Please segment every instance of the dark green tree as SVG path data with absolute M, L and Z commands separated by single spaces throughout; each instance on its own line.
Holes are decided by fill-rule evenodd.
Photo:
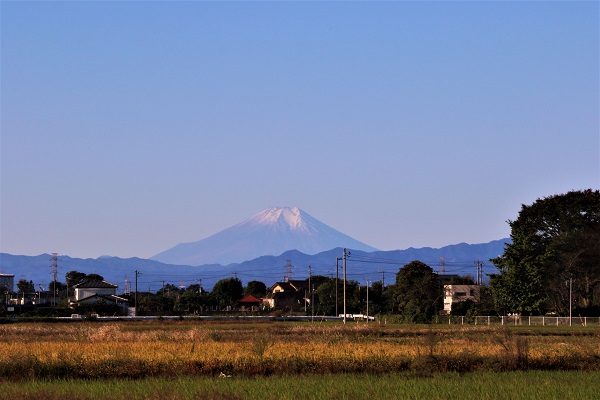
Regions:
M 157 295 L 159 295 L 165 297 L 174 299 L 184 291 L 179 288 L 179 287 L 173 284 L 166 284 L 166 285 L 157 291 Z
M 176 299 L 174 305 L 174 311 L 182 313 L 195 314 L 200 314 L 203 312 L 205 305 L 208 296 L 201 294 L 198 289 L 194 290 L 187 290 Z
M 335 279 L 327 279 L 316 289 L 314 294 L 315 304 L 315 313 L 318 315 L 334 315 L 336 310 L 335 303 Z M 342 293 L 340 288 L 338 296 L 341 300 Z M 341 307 L 338 304 L 338 312 L 342 313 Z
M 260 281 L 254 280 L 253 281 L 249 281 L 245 289 L 244 294 L 247 295 L 251 295 L 257 298 L 262 298 L 266 295 L 267 289 L 265 283 Z
M 84 280 L 87 281 L 104 281 L 104 277 L 96 273 L 90 273 L 92 274 L 87 274 Z
M 314 311 L 316 315 L 335 315 L 335 289 L 336 279 L 316 276 L 312 278 L 319 283 L 315 290 L 314 295 L 315 306 Z M 365 301 L 364 297 L 366 292 L 364 287 L 360 288 L 358 282 L 350 280 L 346 282 L 346 311 L 348 314 L 359 313 Z M 338 288 L 338 314 L 343 314 L 343 281 L 340 281 Z M 311 296 L 310 291 L 307 296 Z
M 232 277 L 220 280 L 214 285 L 211 295 L 215 300 L 220 307 L 232 306 L 235 302 L 243 297 L 243 286 L 241 280 Z
M 572 291 L 573 301 L 573 307 L 576 315 L 600 315 L 600 232 L 585 231 L 583 230 L 561 235 L 553 242 L 551 251 L 557 255 L 556 260 L 549 263 L 549 272 L 546 283 L 547 308 L 565 315 L 569 314 L 569 292 Z
M 191 284 L 185 289 L 184 293 L 187 292 L 195 293 L 197 294 L 201 294 L 205 292 L 200 284 Z
M 350 280 L 346 282 L 346 312 L 355 314 L 361 312 L 361 293 L 366 295 L 366 291 L 362 290 L 361 289 L 358 281 Z M 341 302 L 343 301 L 343 290 L 340 290 L 339 295 L 338 295 Z M 339 309 L 340 313 L 343 313 L 343 309 L 340 305 Z M 342 286 L 339 287 L 342 288 Z
M 80 283 L 83 282 L 87 275 L 85 273 L 77 271 L 70 271 L 65 274 L 66 285 L 67 284 L 69 288 L 71 288 L 75 285 Z
M 433 272 L 432 268 L 420 261 L 413 261 L 400 269 L 396 276 L 396 282 L 393 286 L 391 296 L 391 300 L 394 307 L 394 311 L 399 313 L 406 322 L 415 323 L 426 323 L 431 321 L 432 316 L 436 314 L 443 306 L 443 294 L 438 275 Z
M 599 299 L 594 300 L 593 295 L 600 282 L 600 192 L 591 190 L 571 192 L 539 199 L 531 205 L 523 205 L 516 220 L 508 222 L 511 228 L 511 243 L 506 245 L 504 253 L 492 261 L 500 273 L 490 275 L 490 288 L 497 308 L 505 312 L 515 312 L 525 315 L 543 313 L 548 310 L 563 312 L 568 309 L 568 288 L 566 282 L 573 278 L 574 292 L 578 305 L 584 308 L 593 306 Z
M 376 281 L 371 284 L 369 291 L 369 314 L 373 315 L 385 312 L 386 310 L 386 299 L 384 295 L 384 289 L 381 281 Z
M 35 288 L 33 283 L 32 280 L 28 281 L 25 279 L 20 279 L 17 284 L 17 286 L 19 294 L 30 293 L 31 293 L 35 292 Z

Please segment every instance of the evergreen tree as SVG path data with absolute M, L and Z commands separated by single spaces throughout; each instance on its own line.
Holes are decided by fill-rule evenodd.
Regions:
M 490 275 L 490 288 L 498 309 L 504 312 L 515 312 L 526 315 L 543 313 L 548 310 L 559 311 L 568 309 L 568 295 L 566 282 L 572 278 L 578 305 L 584 308 L 599 303 L 598 299 L 594 299 L 594 291 L 600 283 L 600 191 L 585 190 L 587 191 L 575 191 L 538 200 L 531 205 L 523 205 L 516 220 L 510 222 L 512 243 L 506 245 L 504 253 L 493 261 L 500 273 Z

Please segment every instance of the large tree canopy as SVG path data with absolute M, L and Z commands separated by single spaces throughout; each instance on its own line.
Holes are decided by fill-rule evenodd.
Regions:
M 517 219 L 510 222 L 512 243 L 506 245 L 504 253 L 492 261 L 500 272 L 490 276 L 490 287 L 498 307 L 506 312 L 517 312 L 523 314 L 533 314 L 542 313 L 548 310 L 562 312 L 568 311 L 568 286 L 565 282 L 573 278 L 573 291 L 577 306 L 588 308 L 600 299 L 593 299 L 594 290 L 600 282 L 600 191 L 575 191 L 538 200 L 531 205 L 523 205 Z
M 406 322 L 419 323 L 430 322 L 431 319 L 442 306 L 442 291 L 438 276 L 433 272 L 432 268 L 420 261 L 413 261 L 400 269 L 396 277 L 396 283 L 390 289 L 394 291 L 390 296 L 393 303 L 394 309 L 398 311 Z
M 214 286 L 211 292 L 211 296 L 215 299 L 220 306 L 228 306 L 232 305 L 237 301 L 243 297 L 243 286 L 241 281 L 237 278 L 226 278 L 218 281 Z
M 330 278 L 325 278 L 315 291 L 315 313 L 322 315 L 335 315 L 336 307 L 336 279 Z M 348 280 L 346 283 L 346 313 L 358 313 L 360 310 L 360 289 L 358 281 Z M 338 293 L 338 309 L 338 315 L 343 313 L 343 281 L 337 279 Z
M 31 293 L 35 292 L 35 288 L 33 283 L 32 280 L 28 281 L 25 279 L 20 279 L 17 284 L 17 286 L 19 293 L 23 294 L 24 293 Z
M 87 276 L 85 273 L 77 271 L 70 271 L 65 274 L 66 284 L 70 287 L 71 287 L 84 281 Z
M 248 282 L 247 286 L 245 289 L 245 295 L 251 295 L 257 298 L 262 298 L 266 295 L 267 289 L 265 283 L 261 281 L 254 280 L 249 282 Z

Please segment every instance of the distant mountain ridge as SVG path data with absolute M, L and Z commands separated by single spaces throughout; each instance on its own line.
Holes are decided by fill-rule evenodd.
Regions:
M 64 283 L 64 277 L 67 272 L 74 270 L 86 273 L 98 273 L 108 281 L 119 285 L 119 293 L 123 292 L 126 275 L 134 291 L 135 270 L 140 272 L 138 283 L 141 292 L 158 290 L 163 283 L 190 285 L 201 281 L 206 290 L 210 290 L 217 280 L 237 275 L 245 284 L 252 280 L 259 280 L 269 285 L 282 280 L 290 263 L 293 279 L 304 279 L 308 277 L 308 268 L 310 264 L 312 275 L 336 276 L 335 259 L 342 256 L 343 248 L 335 248 L 330 250 L 312 255 L 305 254 L 296 250 L 291 250 L 277 256 L 263 256 L 250 260 L 225 266 L 217 264 L 209 264 L 198 266 L 165 264 L 157 261 L 138 258 L 101 257 L 96 259 L 81 259 L 64 256 L 58 256 L 59 275 L 58 280 Z M 440 257 L 444 257 L 446 274 L 475 275 L 474 261 L 484 262 L 484 275 L 496 271 L 489 260 L 503 253 L 505 243 L 511 242 L 508 238 L 481 244 L 470 244 L 462 243 L 443 247 L 438 249 L 430 248 L 367 252 L 351 249 L 347 262 L 348 279 L 358 281 L 362 284 L 367 280 L 375 282 L 385 277 L 386 284 L 393 283 L 397 272 L 405 264 L 414 260 L 419 260 L 429 265 L 436 271 L 440 271 Z M 37 288 L 40 284 L 46 288 L 51 280 L 50 269 L 52 255 L 46 254 L 35 256 L 14 255 L 0 252 L 0 272 L 15 275 L 15 284 L 20 279 L 32 280 Z
M 315 254 L 338 247 L 345 247 L 365 251 L 377 251 L 374 247 L 365 244 L 328 226 L 297 207 L 271 207 L 240 223 L 199 241 L 179 244 L 152 257 L 151 260 L 172 264 L 199 265 L 210 263 L 216 263 L 224 265 L 243 262 L 262 256 L 277 256 L 289 250 L 297 250 L 306 254 Z

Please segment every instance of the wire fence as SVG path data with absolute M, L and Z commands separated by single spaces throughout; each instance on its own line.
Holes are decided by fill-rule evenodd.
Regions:
M 477 316 L 473 317 L 461 316 L 436 316 L 434 322 L 439 324 L 462 325 L 504 325 L 529 326 L 600 326 L 600 317 L 574 317 L 542 316 L 526 316 L 512 315 L 510 316 Z

